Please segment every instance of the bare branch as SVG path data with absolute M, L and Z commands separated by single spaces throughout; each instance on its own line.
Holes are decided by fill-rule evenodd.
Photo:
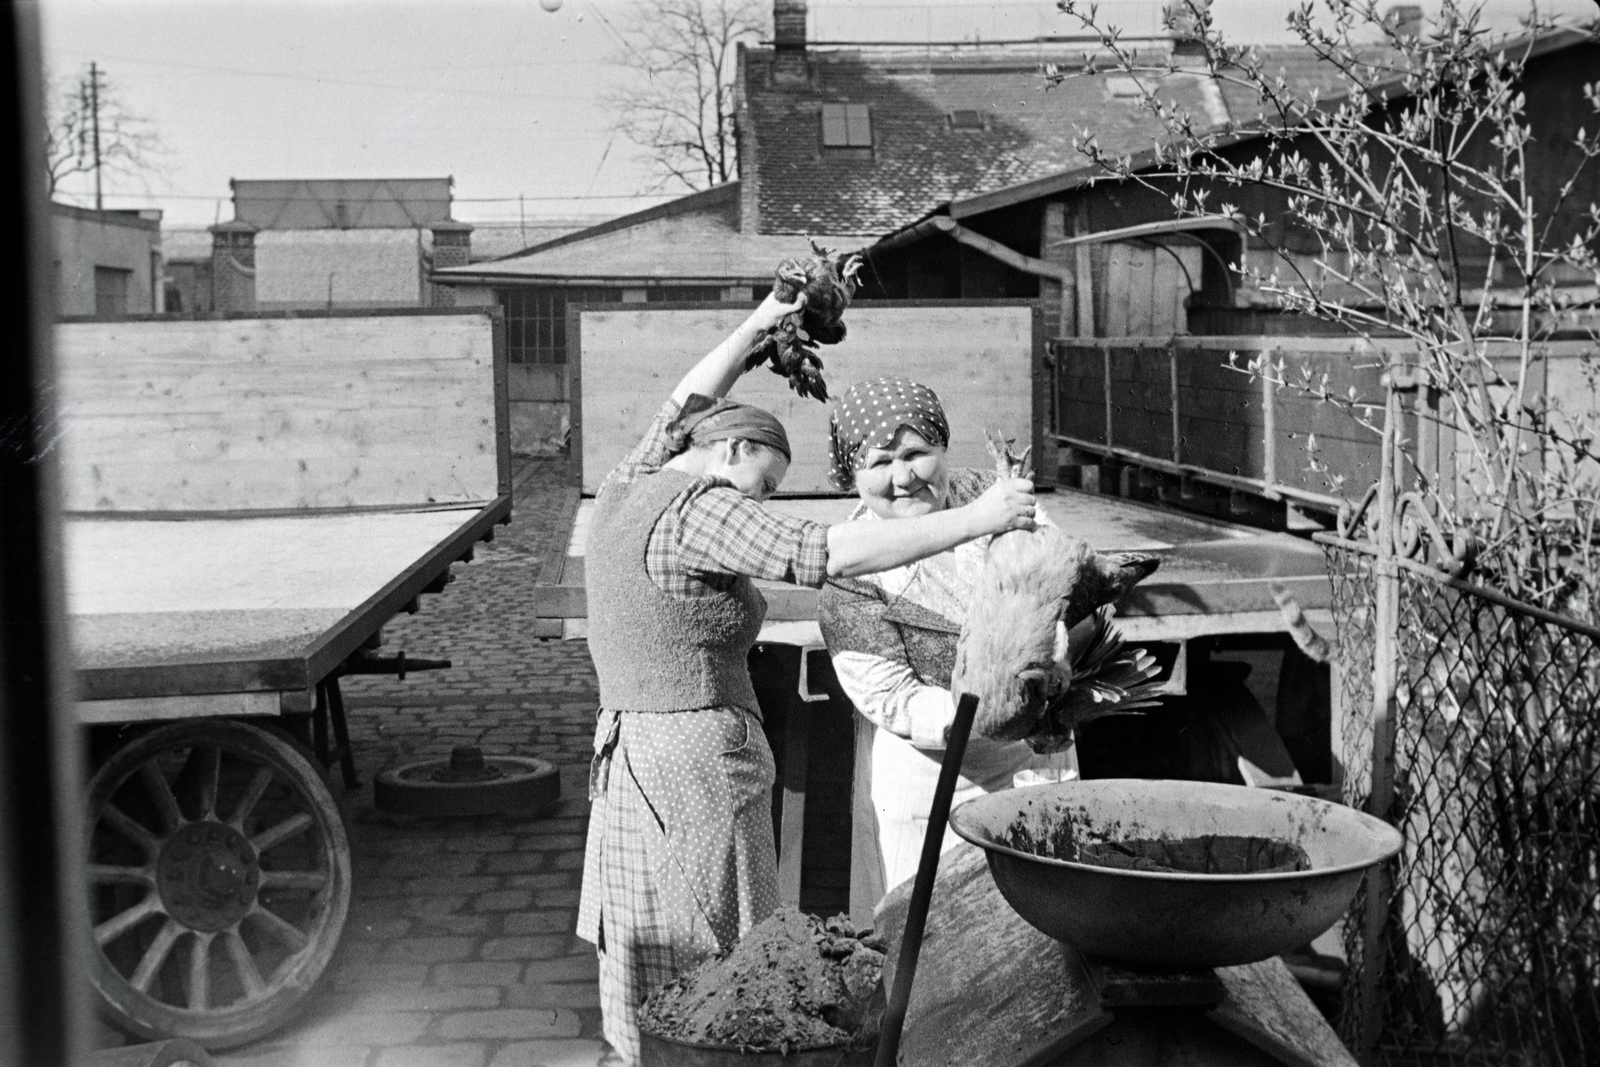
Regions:
M 763 32 L 765 7 L 759 0 L 642 0 L 619 30 L 625 43 L 613 60 L 628 72 L 626 84 L 603 95 L 616 116 L 613 128 L 638 146 L 657 174 L 656 188 L 678 185 L 699 190 L 737 177 L 737 149 L 734 133 L 736 47 Z

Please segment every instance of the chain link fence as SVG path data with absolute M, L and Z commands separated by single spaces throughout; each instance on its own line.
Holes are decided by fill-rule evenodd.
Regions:
M 1349 965 L 1340 1018 L 1342 1037 L 1366 1062 L 1423 1067 L 1592 1067 L 1600 1062 L 1600 645 L 1582 626 L 1478 596 L 1463 584 L 1401 568 L 1399 575 L 1398 681 L 1394 710 L 1394 801 L 1382 815 L 1403 832 L 1405 847 L 1388 870 L 1369 878 L 1345 928 Z M 1373 728 L 1373 654 L 1391 645 L 1377 627 L 1375 559 L 1353 548 L 1327 544 L 1343 681 L 1342 745 L 1347 803 L 1367 808 L 1373 789 L 1374 740 L 1385 746 L 1386 731 Z

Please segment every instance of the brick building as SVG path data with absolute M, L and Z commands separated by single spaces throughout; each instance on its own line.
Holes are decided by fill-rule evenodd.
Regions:
M 473 227 L 452 218 L 451 178 L 416 179 L 232 180 L 234 218 L 206 230 L 173 234 L 174 253 L 169 271 L 172 310 L 187 312 L 409 307 L 429 306 L 449 296 L 436 291 L 428 279 L 432 268 L 469 262 Z

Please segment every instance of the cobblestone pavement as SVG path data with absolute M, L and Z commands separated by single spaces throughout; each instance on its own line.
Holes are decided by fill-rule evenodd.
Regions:
M 593 947 L 574 936 L 588 804 L 585 789 L 597 687 L 584 643 L 540 642 L 529 636 L 534 582 L 552 542 L 555 502 L 570 481 L 564 460 L 518 460 L 513 522 L 477 548 L 475 562 L 455 565 L 456 580 L 437 595 L 425 596 L 416 616 L 400 616 L 385 628 L 385 651 L 452 659 L 453 668 L 407 676 L 346 678 L 343 687 L 363 786 L 346 796 L 354 866 L 353 903 L 339 952 L 301 1019 L 260 1042 L 215 1056 L 221 1067 L 591 1067 L 603 1057 Z M 394 762 L 445 757 L 458 744 L 477 744 L 487 753 L 546 758 L 560 767 L 563 800 L 556 814 L 542 819 L 401 817 L 375 810 L 370 785 L 374 772 Z

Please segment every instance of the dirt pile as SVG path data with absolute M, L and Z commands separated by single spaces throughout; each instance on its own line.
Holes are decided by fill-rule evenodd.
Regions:
M 1127 870 L 1225 875 L 1305 871 L 1312 869 L 1308 856 L 1298 845 L 1281 839 L 1239 835 L 1205 835 L 1176 839 L 1137 839 L 1078 841 L 1071 819 L 1063 819 L 1043 835 L 1035 834 L 1023 819 L 1016 820 L 999 842 L 1018 851 L 1056 859 Z
M 639 1011 L 640 1028 L 658 1036 L 689 1043 L 761 1051 L 787 1052 L 868 1042 L 875 1036 L 880 1000 L 883 945 L 855 930 L 844 915 L 823 921 L 785 906 L 750 930 L 729 955 L 707 962 L 652 994 Z

